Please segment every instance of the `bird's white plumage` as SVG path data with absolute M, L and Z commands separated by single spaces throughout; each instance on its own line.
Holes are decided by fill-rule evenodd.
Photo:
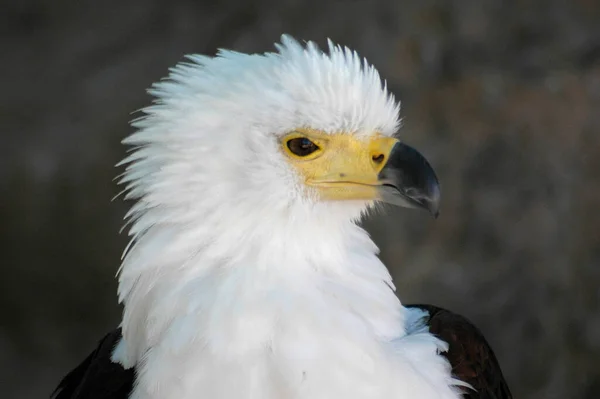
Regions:
M 459 398 L 446 360 L 438 354 L 446 345 L 426 332 L 397 300 L 389 274 L 377 256 L 377 248 L 357 221 L 369 204 L 361 201 L 320 202 L 308 194 L 278 147 L 278 137 L 298 127 L 361 135 L 377 133 L 392 135 L 399 126 L 399 106 L 387 92 L 374 68 L 350 51 L 330 44 L 328 55 L 310 43 L 305 47 L 284 36 L 276 54 L 252 55 L 223 51 L 216 57 L 193 56 L 172 70 L 169 79 L 154 85 L 151 92 L 157 99 L 133 125 L 138 130 L 124 141 L 136 148 L 122 163 L 128 165 L 120 183 L 125 184 L 128 198 L 137 200 L 128 215 L 133 241 L 123 260 L 119 276 L 119 296 L 125 307 L 122 325 L 124 337 L 112 357 L 127 367 L 137 366 L 138 375 L 132 399 L 253 398 L 269 399 L 296 398 Z

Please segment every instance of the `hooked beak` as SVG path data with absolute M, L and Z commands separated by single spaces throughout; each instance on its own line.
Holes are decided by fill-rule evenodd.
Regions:
M 387 162 L 378 175 L 378 179 L 381 184 L 378 188 L 378 193 L 381 201 L 399 206 L 424 209 L 430 212 L 436 219 L 439 214 L 440 194 L 440 186 L 436 174 L 427 160 L 415 149 L 398 141 L 390 152 Z

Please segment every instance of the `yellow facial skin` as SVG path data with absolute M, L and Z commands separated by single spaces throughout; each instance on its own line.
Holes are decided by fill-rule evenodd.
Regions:
M 282 149 L 295 169 L 303 179 L 307 187 L 314 189 L 321 200 L 377 200 L 377 187 L 382 184 L 378 179 L 378 174 L 385 165 L 392 149 L 399 140 L 378 134 L 368 137 L 356 137 L 348 133 L 330 134 L 310 129 L 298 129 L 281 138 Z M 290 139 L 307 138 L 318 146 L 317 150 L 306 156 L 300 156 L 292 152 L 289 147 Z

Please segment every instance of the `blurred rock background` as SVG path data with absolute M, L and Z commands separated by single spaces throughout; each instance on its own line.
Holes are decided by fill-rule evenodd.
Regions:
M 442 216 L 436 222 L 417 212 L 393 209 L 366 222 L 395 278 L 403 302 L 429 302 L 447 307 L 470 317 L 484 332 L 495 350 L 516 398 L 600 398 L 600 79 L 600 2 L 592 0 L 339 1 L 293 0 L 133 0 L 127 1 L 3 0 L 0 21 L 0 124 L 0 381 L 2 397 L 20 399 L 46 397 L 62 375 L 86 355 L 105 331 L 117 325 L 120 316 L 114 277 L 126 237 L 118 232 L 127 204 L 109 201 L 119 191 L 111 179 L 119 172 L 113 166 L 126 151 L 119 142 L 129 131 L 130 113 L 150 102 L 144 90 L 187 53 L 214 53 L 218 46 L 244 51 L 268 51 L 283 32 L 324 44 L 326 36 L 355 49 L 377 66 L 403 104 L 403 138 L 423 151 L 439 172 L 443 187 Z

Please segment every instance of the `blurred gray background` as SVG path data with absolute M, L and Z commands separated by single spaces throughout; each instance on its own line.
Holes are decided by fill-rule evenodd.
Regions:
M 421 150 L 438 170 L 443 190 L 442 216 L 435 222 L 422 213 L 396 209 L 366 222 L 395 278 L 401 301 L 435 303 L 466 315 L 480 327 L 493 346 L 516 398 L 600 398 L 600 0 L 351 1 L 279 0 L 139 0 L 3 1 L 0 22 L 0 126 L 0 382 L 3 398 L 45 398 L 61 377 L 88 353 L 104 333 L 117 325 L 120 317 L 114 276 L 127 237 L 118 233 L 127 204 L 109 201 L 118 191 L 112 179 L 120 171 L 112 166 L 125 154 L 119 141 L 132 130 L 127 126 L 132 113 L 150 102 L 144 90 L 187 53 L 213 53 L 220 47 L 252 52 L 269 50 L 283 32 L 324 44 L 327 37 L 354 48 L 376 65 L 403 104 L 403 139 Z

